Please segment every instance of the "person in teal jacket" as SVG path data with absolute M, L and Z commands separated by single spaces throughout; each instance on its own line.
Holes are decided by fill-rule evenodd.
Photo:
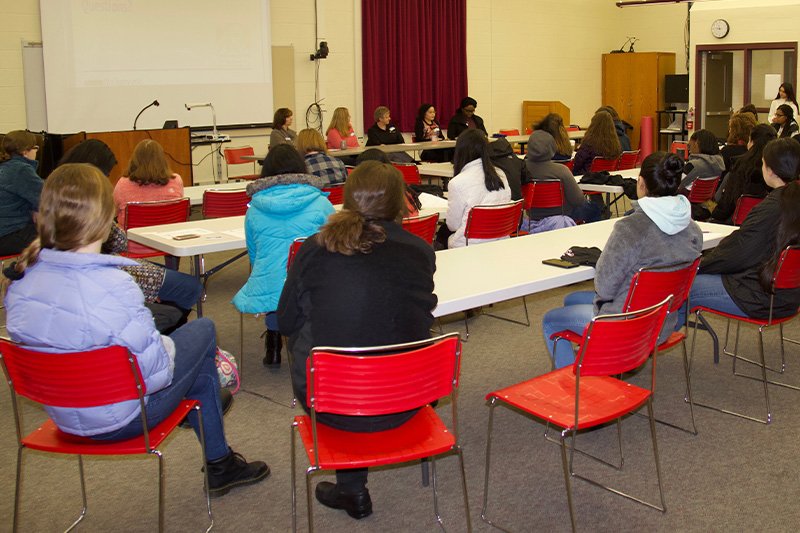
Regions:
M 248 185 L 247 192 L 252 198 L 245 219 L 245 234 L 252 271 L 246 283 L 233 298 L 233 304 L 241 313 L 266 313 L 265 365 L 280 364 L 282 344 L 275 313 L 287 273 L 288 252 L 294 239 L 315 234 L 335 210 L 322 189 L 328 183 L 325 179 L 306 173 L 306 163 L 299 153 L 292 145 L 277 145 L 270 150 L 263 164 L 261 178 Z

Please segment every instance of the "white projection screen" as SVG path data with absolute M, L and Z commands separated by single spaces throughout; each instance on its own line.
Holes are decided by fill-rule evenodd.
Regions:
M 178 119 L 180 126 L 212 125 L 212 115 L 209 107 L 186 110 L 185 103 L 212 103 L 218 125 L 248 124 L 270 122 L 273 114 L 269 0 L 238 0 L 231 2 L 202 0 L 40 0 L 48 128 L 53 133 L 131 130 L 138 111 L 155 99 L 161 106 L 148 109 L 139 119 L 137 129 L 160 128 L 166 120 Z

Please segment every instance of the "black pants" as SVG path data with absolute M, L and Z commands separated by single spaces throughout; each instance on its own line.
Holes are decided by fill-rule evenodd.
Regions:
M 8 234 L 0 237 L 0 256 L 4 256 L 18 254 L 24 250 L 37 236 L 37 231 L 34 223 Z

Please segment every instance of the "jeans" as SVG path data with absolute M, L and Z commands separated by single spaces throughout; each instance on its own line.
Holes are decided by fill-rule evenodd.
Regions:
M 595 222 L 600 220 L 602 215 L 603 205 L 599 205 L 590 201 L 582 203 L 584 204 L 575 207 L 568 215 L 574 220 L 582 220 L 587 223 Z
M 202 318 L 186 324 L 170 335 L 176 346 L 175 368 L 171 384 L 165 388 L 146 396 L 147 424 L 150 429 L 170 415 L 184 398 L 197 400 L 201 402 L 207 460 L 211 461 L 225 457 L 230 452 L 225 438 L 222 411 L 219 395 L 220 385 L 215 361 L 216 343 L 216 336 L 214 324 L 210 319 Z M 126 426 L 115 431 L 92 437 L 98 440 L 122 440 L 142 435 L 141 418 L 137 417 Z M 188 421 L 199 437 L 199 429 L 197 413 L 193 409 L 188 416 Z
M 575 360 L 575 354 L 571 343 L 565 340 L 560 340 L 554 352 L 553 342 L 549 337 L 554 333 L 565 330 L 569 330 L 578 334 L 582 334 L 586 326 L 594 316 L 593 300 L 595 295 L 594 291 L 577 291 L 566 296 L 564 300 L 564 307 L 554 309 L 549 311 L 544 315 L 542 327 L 545 343 L 555 369 L 561 368 L 573 364 Z
M 158 297 L 163 302 L 170 302 L 183 309 L 188 310 L 192 309 L 200 297 L 202 290 L 202 286 L 197 278 L 188 274 L 166 268 L 164 280 L 161 288 L 158 293 Z
M 268 331 L 279 331 L 279 328 L 277 316 L 277 312 L 270 312 L 265 314 L 265 325 Z
M 690 291 L 689 298 L 689 302 L 693 307 L 698 306 L 702 306 L 734 315 L 744 317 L 748 316 L 737 306 L 728 293 L 723 284 L 721 275 L 707 274 L 698 274 L 695 279 Z M 685 304 L 679 309 L 678 316 L 678 322 L 676 329 L 685 322 L 687 311 Z

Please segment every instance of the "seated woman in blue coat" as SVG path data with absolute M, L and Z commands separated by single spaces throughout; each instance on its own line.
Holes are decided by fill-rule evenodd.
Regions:
M 32 214 L 38 210 L 39 198 L 43 185 L 43 181 L 36 172 L 38 164 L 36 158 L 38 149 L 35 136 L 27 131 L 11 131 L 4 136 L 0 153 L 0 256 L 18 254 L 36 238 L 36 229 Z
M 335 210 L 322 189 L 328 185 L 328 179 L 307 173 L 306 161 L 292 145 L 282 144 L 272 148 L 263 162 L 261 178 L 247 185 L 247 194 L 252 197 L 245 219 L 245 235 L 252 271 L 246 283 L 233 298 L 233 304 L 242 313 L 265 313 L 266 333 L 264 365 L 279 365 L 281 361 L 282 342 L 275 313 L 286 276 L 288 253 L 294 239 L 313 235 Z
M 18 261 L 4 270 L 4 284 L 11 280 L 6 294 L 7 330 L 12 340 L 32 348 L 57 353 L 81 351 L 116 345 L 126 348 L 136 356 L 146 388 L 147 422 L 150 428 L 167 418 L 184 398 L 200 400 L 210 496 L 222 496 L 236 486 L 259 482 L 271 472 L 263 461 L 248 462 L 229 448 L 224 431 L 217 370 L 215 365 L 216 337 L 214 323 L 205 318 L 184 325 L 169 336 L 160 335 L 155 326 L 152 314 L 144 305 L 144 296 L 130 275 L 118 268 L 137 264 L 130 259 L 101 253 L 101 246 L 108 236 L 116 209 L 113 201 L 111 184 L 98 168 L 85 164 L 63 164 L 50 175 L 42 191 L 37 222 L 38 238 L 24 250 Z M 126 401 L 97 407 L 85 408 L 45 406 L 47 413 L 62 432 L 101 440 L 117 441 L 135 437 L 143 433 L 139 401 Z M 199 437 L 198 414 L 192 410 L 187 419 Z

